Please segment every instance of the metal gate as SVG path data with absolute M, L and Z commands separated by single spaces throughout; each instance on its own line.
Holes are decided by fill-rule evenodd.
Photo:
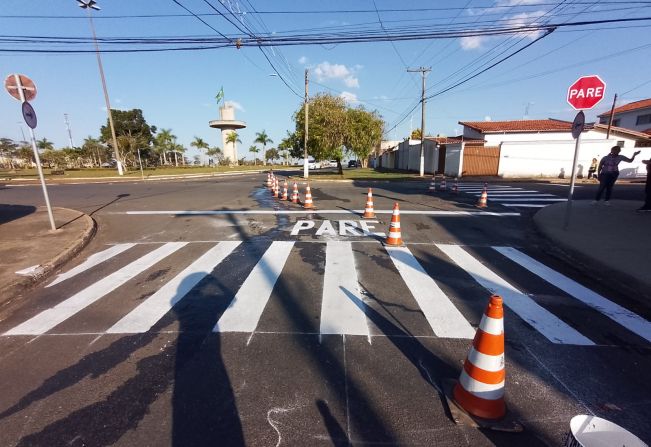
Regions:
M 463 159 L 463 176 L 496 176 L 498 173 L 500 153 L 500 147 L 490 147 L 478 146 L 466 144 L 464 148 Z

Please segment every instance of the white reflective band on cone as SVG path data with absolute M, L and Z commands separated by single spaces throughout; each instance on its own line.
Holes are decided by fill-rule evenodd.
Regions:
M 460 383 L 464 389 L 477 397 L 488 400 L 494 400 L 502 398 L 504 394 L 504 380 L 498 384 L 485 384 L 474 379 L 467 375 L 466 370 L 462 370 L 459 380 Z
M 396 232 L 390 231 L 389 234 L 389 238 L 401 238 L 401 234 L 400 232 Z
M 504 369 L 505 360 L 503 354 L 495 356 L 484 354 L 480 352 L 475 350 L 472 346 L 468 355 L 468 361 L 474 365 L 484 370 L 491 372 L 496 372 Z
M 503 319 L 496 319 L 489 317 L 484 314 L 480 322 L 479 328 L 484 332 L 494 335 L 500 335 L 504 332 L 503 323 Z

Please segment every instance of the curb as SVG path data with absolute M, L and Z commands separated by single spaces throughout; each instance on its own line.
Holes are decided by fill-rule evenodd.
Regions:
M 84 214 L 79 218 L 87 222 L 86 229 L 78 240 L 61 253 L 46 263 L 40 266 L 38 273 L 36 275 L 23 277 L 6 286 L 7 294 L 0 305 L 0 307 L 3 307 L 14 299 L 22 292 L 48 277 L 54 271 L 76 256 L 82 249 L 86 247 L 95 234 L 97 229 L 97 225 L 93 218 L 86 214 Z M 56 207 L 53 209 L 66 209 L 64 208 Z

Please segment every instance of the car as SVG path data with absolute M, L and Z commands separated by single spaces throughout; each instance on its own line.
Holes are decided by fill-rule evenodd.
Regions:
M 352 168 L 361 167 L 361 163 L 357 160 L 349 160 L 348 165 L 349 168 Z
M 328 167 L 332 168 L 333 167 L 337 167 L 337 160 L 329 160 L 322 163 L 322 167 Z
M 315 161 L 310 161 L 312 162 L 308 162 L 308 169 L 319 169 L 321 164 Z

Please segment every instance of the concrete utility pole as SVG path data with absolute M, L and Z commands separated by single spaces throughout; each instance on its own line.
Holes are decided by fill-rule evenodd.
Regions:
M 70 148 L 74 148 L 73 140 L 72 138 L 70 125 L 67 113 L 64 113 L 64 121 L 66 125 L 69 139 Z
M 425 127 L 425 82 L 426 73 L 430 72 L 431 68 L 421 67 L 417 69 L 407 69 L 408 72 L 420 72 L 422 77 L 422 88 L 421 103 L 422 107 L 421 114 L 421 132 L 420 155 L 420 166 L 419 173 L 420 177 L 424 177 L 424 149 Z
M 613 102 L 610 113 L 608 126 L 607 131 L 606 139 L 609 139 L 610 134 L 613 120 L 614 116 L 614 111 L 616 104 L 617 98 L 617 94 L 615 94 L 614 97 Z
M 308 69 L 305 69 L 305 85 L 304 108 L 304 179 L 309 177 L 307 144 L 308 142 L 308 87 Z

